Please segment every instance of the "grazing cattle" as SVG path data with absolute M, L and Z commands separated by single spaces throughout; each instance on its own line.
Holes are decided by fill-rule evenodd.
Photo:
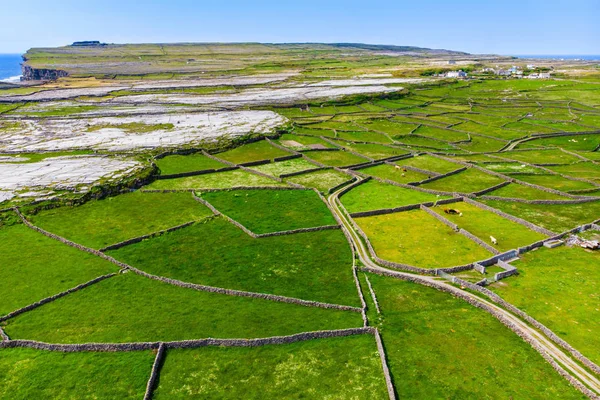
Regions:
M 493 244 L 496 245 L 498 244 L 498 242 L 496 238 L 492 236 L 490 236 L 490 239 Z
M 445 214 L 456 215 L 462 216 L 463 214 L 459 210 L 455 209 L 444 209 Z

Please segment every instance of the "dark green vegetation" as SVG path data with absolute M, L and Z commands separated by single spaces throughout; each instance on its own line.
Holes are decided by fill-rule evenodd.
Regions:
M 600 349 L 597 344 L 597 333 L 600 329 L 600 258 L 600 254 L 591 252 L 578 248 L 563 247 L 552 249 L 543 249 L 523 255 L 514 265 L 519 269 L 519 275 L 513 279 L 496 283 L 490 288 L 508 301 L 538 320 L 552 330 L 595 363 L 600 363 Z
M 8 321 L 5 330 L 11 338 L 25 338 L 56 343 L 157 341 L 170 341 L 211 337 L 216 338 L 250 338 L 291 334 L 305 331 L 356 327 L 361 325 L 360 313 L 323 309 L 257 299 L 222 295 L 186 289 L 155 281 L 130 273 L 126 273 L 109 279 L 45 305 Z
M 65 207 L 44 211 L 30 217 L 32 222 L 47 230 L 81 244 L 97 249 L 129 239 L 159 231 L 185 223 L 202 219 L 213 214 L 207 207 L 194 200 L 190 193 L 153 193 L 133 192 L 97 201 L 92 201 L 77 207 Z
M 374 179 L 353 189 L 341 197 L 341 201 L 350 213 L 373 210 L 398 207 L 407 205 L 437 201 L 437 200 L 449 198 L 448 196 L 439 196 L 414 190 L 379 182 Z
M 0 227 L 0 272 L 3 276 L 0 280 L 0 316 L 4 315 L 33 303 L 91 280 L 99 276 L 118 271 L 117 267 L 108 262 L 96 257 L 74 249 L 30 229 L 23 224 Z
M 105 399 L 138 399 L 143 398 L 155 355 L 151 351 L 138 352 L 104 353 L 69 353 L 53 352 L 29 349 L 1 349 L 0 354 L 0 399 L 13 400 L 48 399 L 80 399 L 84 398 Z
M 328 208 L 315 192 L 311 190 L 237 190 L 233 191 L 227 191 L 209 192 L 201 194 L 202 198 L 209 202 L 221 212 L 240 223 L 254 233 L 259 234 L 330 225 L 335 225 L 336 222 Z
M 351 337 L 322 339 L 285 345 L 274 345 L 256 348 L 225 348 L 211 347 L 192 350 L 173 350 L 168 352 L 161 376 L 160 384 L 155 393 L 156 399 L 206 399 L 229 398 L 259 399 L 270 398 L 321 398 L 384 399 L 387 395 L 381 364 L 373 335 L 362 335 Z
M 110 252 L 116 258 L 153 274 L 206 285 L 296 297 L 309 300 L 352 305 L 359 305 L 351 272 L 352 259 L 348 243 L 340 230 L 314 232 L 254 239 L 222 218 L 218 218 L 205 223 L 200 223 L 184 229 Z
M 425 399 L 440 398 L 473 399 L 517 398 L 538 399 L 580 399 L 585 398 L 565 381 L 556 379 L 556 373 L 537 352 L 488 314 L 444 293 L 412 283 L 369 275 L 378 298 L 382 312 L 381 331 L 395 385 L 399 398 L 420 398 Z

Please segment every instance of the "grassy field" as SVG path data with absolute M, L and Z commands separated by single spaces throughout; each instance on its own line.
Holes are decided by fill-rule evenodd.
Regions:
M 526 182 L 546 187 L 564 192 L 575 190 L 582 190 L 595 188 L 595 186 L 590 183 L 581 181 L 569 180 L 557 175 L 518 175 L 517 178 Z
M 524 219 L 554 232 L 559 233 L 569 230 L 580 225 L 594 221 L 600 216 L 600 201 L 580 204 L 530 204 L 514 203 L 498 201 L 482 201 L 486 204 L 510 214 Z
M 307 398 L 384 399 L 387 395 L 381 364 L 373 336 L 363 335 L 351 337 L 322 339 L 285 345 L 273 345 L 254 348 L 224 348 L 212 347 L 190 350 L 172 350 L 168 352 L 162 371 L 160 383 L 154 394 L 155 399 L 211 399 L 234 398 L 255 399 L 286 398 L 303 399 Z
M 188 155 L 171 155 L 154 161 L 160 170 L 162 175 L 168 175 L 196 171 L 211 169 L 219 169 L 227 166 L 227 165 L 207 157 L 200 153 L 195 153 Z
M 488 211 L 482 209 L 470 204 L 461 202 L 445 206 L 432 207 L 432 210 L 443 216 L 460 227 L 475 235 L 488 244 L 501 252 L 527 245 L 546 238 L 546 236 L 529 229 L 522 225 L 511 221 Z M 452 208 L 460 211 L 463 215 L 447 214 L 443 210 L 447 208 Z M 493 244 L 490 238 L 492 236 L 497 239 L 497 244 Z
M 23 348 L 0 349 L 0 399 L 22 400 L 37 399 L 80 399 L 84 398 L 105 399 L 138 399 L 143 397 L 154 359 L 154 355 L 151 351 L 111 353 L 67 353 L 53 352 Z
M 303 153 L 311 159 L 318 162 L 328 166 L 337 167 L 342 167 L 366 162 L 370 161 L 366 158 L 360 157 L 348 152 L 342 151 L 308 151 Z
M 97 249 L 132 238 L 162 230 L 188 222 L 202 219 L 213 214 L 207 207 L 194 200 L 190 193 L 146 193 L 138 191 L 87 203 L 77 207 L 63 207 L 44 211 L 30 217 L 33 223 L 47 230 L 67 238 L 75 242 Z
M 535 164 L 549 163 L 568 164 L 580 161 L 580 159 L 572 155 L 557 149 L 553 149 L 549 150 L 539 150 L 506 152 L 502 154 L 502 157 L 519 161 L 523 161 Z
M 4 330 L 13 339 L 30 339 L 56 343 L 156 341 L 184 340 L 210 337 L 217 338 L 251 338 L 290 334 L 307 331 L 344 328 L 361 326 L 360 313 L 308 307 L 265 300 L 230 296 L 186 289 L 151 280 L 131 273 L 127 273 L 104 281 L 9 320 Z
M 493 176 L 472 168 L 470 168 L 465 171 L 431 182 L 421 185 L 424 188 L 450 192 L 471 193 L 486 189 L 501 183 L 504 181 L 503 179 Z
M 351 273 L 352 260 L 349 246 L 341 231 L 337 230 L 305 233 L 254 239 L 223 219 L 219 218 L 199 224 L 159 237 L 109 252 L 113 256 L 150 273 L 196 283 L 228 288 L 281 295 L 325 302 L 353 305 L 359 305 Z M 203 243 L 200 248 L 196 243 Z
M 286 181 L 302 185 L 308 188 L 315 188 L 322 192 L 326 192 L 331 188 L 333 188 L 351 179 L 351 176 L 332 169 L 328 169 L 304 174 L 292 177 L 286 179 Z
M 402 183 L 417 182 L 423 180 L 428 179 L 428 175 L 418 172 L 410 170 L 403 171 L 401 168 L 396 168 L 387 164 L 381 164 L 376 166 L 360 169 L 359 172 L 384 179 L 390 180 L 395 182 Z
M 341 143 L 344 147 L 348 149 L 359 153 L 367 157 L 375 159 L 380 159 L 402 155 L 409 154 L 406 150 L 399 148 L 370 143 Z
M 600 165 L 589 162 L 582 162 L 578 163 L 569 165 L 553 166 L 547 167 L 554 171 L 562 174 L 569 175 L 574 177 L 590 179 L 594 179 L 598 182 L 600 179 Z
M 378 256 L 383 259 L 429 269 L 449 267 L 466 264 L 489 257 L 490 253 L 466 237 L 457 233 L 422 210 L 412 210 L 403 212 L 369 217 L 355 218 L 356 222 L 368 236 Z
M 215 154 L 216 157 L 233 163 L 238 164 L 261 160 L 273 159 L 278 157 L 287 156 L 291 154 L 276 147 L 263 140 L 243 145 L 234 149 Z
M 235 190 L 231 191 L 208 192 L 200 195 L 221 212 L 239 222 L 253 232 L 258 234 L 329 225 L 336 225 L 335 219 L 325 204 L 313 190 Z
M 462 167 L 461 165 L 428 155 L 423 155 L 410 158 L 404 160 L 396 161 L 395 164 L 402 166 L 410 166 L 422 169 L 428 171 L 435 172 L 443 174 L 456 170 Z
M 342 203 L 350 213 L 397 207 L 414 204 L 429 202 L 449 198 L 448 196 L 438 196 L 418 191 L 379 182 L 380 181 L 372 180 L 354 188 L 349 192 L 343 195 L 340 199 Z
M 181 178 L 158 180 L 145 187 L 145 189 L 158 190 L 176 190 L 199 189 L 223 189 L 247 186 L 287 186 L 280 182 L 242 170 L 238 170 L 228 171 L 210 174 Z
M 578 248 L 563 247 L 553 249 L 542 249 L 522 255 L 520 260 L 513 264 L 519 269 L 519 275 L 513 279 L 499 282 L 491 286 L 492 290 L 548 327 L 595 363 L 600 363 L 600 349 L 597 344 L 597 333 L 600 329 L 600 255 Z
M 443 399 L 581 399 L 586 398 L 567 383 L 540 355 L 521 339 L 484 311 L 472 307 L 466 303 L 447 294 L 416 284 L 373 275 L 369 275 L 380 304 L 382 315 L 381 332 L 395 386 L 399 398 Z
M 113 272 L 117 272 L 118 268 L 112 264 L 95 256 L 77 250 L 47 237 L 20 224 L 0 228 L 0 270 L 2 274 L 0 281 L 0 316 L 76 286 L 100 276 Z
M 510 183 L 510 184 L 486 194 L 485 195 L 512 198 L 520 198 L 530 200 L 548 200 L 569 199 L 566 197 L 544 191 L 531 187 L 514 183 Z
M 302 158 L 293 159 L 282 161 L 251 167 L 251 169 L 264 173 L 277 177 L 283 174 L 298 172 L 311 169 L 317 168 L 319 167 L 309 162 Z
M 323 148 L 334 148 L 334 146 L 326 141 L 314 136 L 309 136 L 289 134 L 283 134 L 280 138 L 276 140 L 277 143 L 284 146 L 294 150 L 306 150 L 312 148 L 316 146 Z

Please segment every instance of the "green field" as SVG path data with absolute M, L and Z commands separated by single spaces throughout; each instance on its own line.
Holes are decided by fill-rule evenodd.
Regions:
M 522 225 L 475 206 L 468 203 L 461 202 L 445 206 L 441 206 L 433 207 L 432 210 L 443 216 L 455 224 L 473 234 L 489 245 L 495 248 L 501 252 L 513 249 L 533 243 L 546 238 L 546 236 L 536 232 Z M 449 208 L 456 209 L 462 213 L 462 215 L 450 214 L 445 213 L 444 210 Z M 497 244 L 492 243 L 491 236 L 497 239 Z
M 490 399 L 501 398 L 512 399 L 583 399 L 584 397 L 555 372 L 536 351 L 487 313 L 445 293 L 416 284 L 373 275 L 369 275 L 380 304 L 382 315 L 381 332 L 396 390 L 399 398 Z
M 223 189 L 239 187 L 256 186 L 286 186 L 283 183 L 239 169 L 238 170 L 228 171 L 211 174 L 172 179 L 158 180 L 145 187 L 145 189 L 156 190 L 179 190 L 202 189 Z
M 350 180 L 352 177 L 341 172 L 331 169 L 327 169 L 308 173 L 288 178 L 286 178 L 286 181 L 302 185 L 308 188 L 315 188 L 322 192 L 326 192 L 330 189 Z
M 0 228 L 0 270 L 3 277 L 0 281 L 0 316 L 54 295 L 105 274 L 117 272 L 118 268 L 109 262 L 89 254 L 80 251 L 49 238 L 22 225 L 21 224 Z
M 466 237 L 457 233 L 422 210 L 414 210 L 377 216 L 356 218 L 355 220 L 369 238 L 378 256 L 385 260 L 401 263 L 428 269 L 443 268 L 466 264 L 490 257 L 490 253 Z M 435 242 L 434 248 L 430 245 Z
M 441 174 L 444 174 L 458 169 L 462 167 L 461 165 L 450 162 L 433 156 L 427 155 L 422 155 L 409 158 L 404 160 L 396 161 L 395 164 L 402 166 L 406 165 Z
M 282 150 L 274 146 L 263 140 L 238 147 L 221 153 L 215 154 L 217 158 L 238 164 L 261 160 L 271 160 L 278 157 L 288 156 L 290 153 Z
M 201 197 L 210 203 L 221 212 L 240 223 L 254 233 L 258 234 L 331 225 L 336 225 L 336 221 L 326 205 L 313 190 L 260 190 L 245 190 L 223 191 L 202 193 Z
M 426 174 L 410 170 L 404 170 L 400 167 L 396 168 L 387 164 L 382 164 L 371 167 L 360 169 L 359 172 L 372 176 L 397 182 L 406 184 L 406 183 L 422 181 L 429 178 L 430 176 Z
M 568 198 L 560 195 L 544 191 L 536 188 L 515 183 L 510 183 L 510 184 L 485 194 L 488 196 L 494 196 L 512 198 L 520 198 L 528 200 L 551 200 L 568 199 Z
M 155 399 L 210 399 L 233 398 L 255 399 L 274 398 L 321 398 L 384 399 L 387 395 L 381 364 L 373 336 L 362 335 L 352 337 L 323 339 L 284 345 L 273 345 L 254 348 L 224 348 L 212 347 L 190 350 L 172 350 L 168 352 L 162 371 L 160 383 L 154 394 Z
M 360 314 L 353 312 L 323 309 L 256 299 L 223 295 L 185 289 L 145 278 L 130 272 L 104 281 L 9 320 L 6 324 L 5 331 L 13 339 L 30 339 L 55 343 L 107 342 L 164 341 L 206 338 L 251 338 L 292 334 L 306 331 L 344 328 L 362 326 Z
M 397 207 L 414 204 L 429 202 L 434 202 L 441 199 L 446 199 L 450 196 L 438 196 L 416 190 L 408 189 L 384 183 L 375 180 L 371 180 L 354 188 L 349 192 L 346 193 L 340 198 L 342 203 L 350 213 Z
M 188 155 L 172 155 L 164 157 L 155 161 L 160 170 L 162 175 L 168 175 L 202 170 L 222 168 L 228 166 L 227 165 L 205 156 L 201 152 Z
M 562 177 L 558 175 L 518 175 L 517 178 L 523 181 L 556 190 L 564 192 L 575 190 L 580 190 L 591 189 L 595 187 L 593 184 L 581 181 L 571 180 Z
M 508 301 L 527 313 L 552 330 L 559 336 L 596 363 L 600 363 L 600 349 L 597 345 L 597 333 L 600 329 L 600 255 L 583 249 L 562 246 L 554 249 L 542 249 L 522 255 L 520 260 L 512 264 L 519 269 L 519 275 L 512 279 L 494 284 L 491 289 Z
M 504 180 L 498 177 L 490 175 L 473 168 L 470 168 L 462 172 L 431 182 L 421 185 L 423 188 L 449 192 L 471 193 L 480 191 L 502 183 Z
M 146 193 L 138 191 L 87 203 L 77 207 L 62 207 L 41 212 L 30 217 L 33 223 L 47 230 L 81 244 L 97 249 L 129 239 L 159 231 L 192 221 L 196 221 L 213 214 L 207 207 L 194 200 L 190 193 Z
M 143 398 L 155 355 L 151 351 L 110 353 L 66 353 L 20 348 L 0 350 L 0 399 L 22 400 L 39 399 L 81 399 L 85 398 L 104 399 L 138 399 Z
M 344 151 L 307 151 L 303 153 L 311 159 L 315 161 L 328 166 L 337 167 L 343 167 L 356 164 L 364 163 L 370 161 L 366 158 L 360 157 L 348 152 Z
M 153 274 L 206 285 L 281 295 L 325 302 L 353 305 L 359 305 L 351 273 L 352 260 L 348 243 L 340 230 L 313 232 L 254 239 L 222 218 L 218 218 L 206 223 L 197 224 L 169 234 L 109 252 L 114 257 Z M 200 248 L 196 243 L 203 243 Z
M 302 158 L 293 159 L 282 161 L 251 167 L 251 169 L 270 175 L 277 177 L 283 174 L 293 173 L 311 169 L 318 168 L 319 167 L 311 163 Z

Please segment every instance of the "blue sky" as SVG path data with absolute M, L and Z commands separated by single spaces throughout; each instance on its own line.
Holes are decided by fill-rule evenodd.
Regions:
M 413 1 L 295 0 L 216 1 L 188 0 L 53 0 L 29 0 L 25 2 L 6 0 L 1 8 L 2 20 L 0 24 L 0 53 L 21 53 L 31 47 L 58 46 L 78 40 L 99 40 L 112 43 L 149 42 L 257 41 L 262 42 L 355 42 L 406 45 L 467 51 L 474 53 L 518 54 L 600 54 L 600 0 L 582 0 L 458 1 L 442 0 Z

